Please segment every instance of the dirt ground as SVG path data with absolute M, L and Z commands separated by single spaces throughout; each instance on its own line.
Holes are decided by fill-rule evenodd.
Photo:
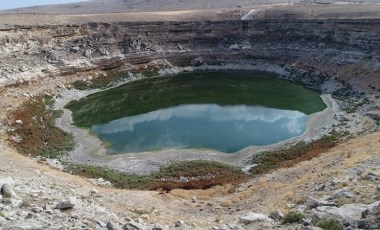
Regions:
M 0 29 L 13 25 L 48 25 L 77 24 L 82 24 L 90 22 L 106 23 L 126 21 L 139 21 L 143 22 L 154 21 L 190 21 L 213 20 L 234 20 L 239 19 L 248 12 L 253 9 L 258 9 L 254 16 L 255 18 L 264 19 L 285 19 L 283 15 L 288 15 L 286 19 L 291 18 L 304 19 L 318 18 L 322 19 L 357 18 L 380 18 L 380 4 L 343 5 L 295 5 L 279 4 L 277 5 L 264 5 L 251 7 L 233 8 L 200 9 L 169 11 L 139 12 L 105 13 L 67 15 L 26 13 L 8 14 L 4 13 L 0 15 Z

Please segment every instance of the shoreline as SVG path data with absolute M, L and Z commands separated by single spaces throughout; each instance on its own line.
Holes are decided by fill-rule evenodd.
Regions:
M 100 89 L 86 91 L 68 90 L 61 92 L 62 97 L 56 99 L 55 109 L 63 109 L 64 112 L 63 116 L 57 120 L 57 126 L 66 131 L 74 134 L 76 142 L 76 149 L 60 159 L 63 161 L 78 164 L 88 164 L 98 166 L 111 168 L 120 171 L 130 173 L 134 173 L 142 175 L 151 173 L 153 171 L 158 171 L 161 167 L 177 161 L 192 160 L 211 160 L 241 167 L 246 167 L 245 160 L 251 156 L 259 152 L 271 150 L 291 145 L 303 140 L 308 141 L 319 138 L 328 133 L 337 122 L 334 118 L 334 114 L 340 111 L 338 104 L 329 94 L 322 94 L 321 97 L 327 107 L 322 111 L 309 115 L 307 123 L 307 129 L 302 135 L 270 145 L 262 146 L 249 146 L 233 154 L 229 154 L 210 149 L 177 149 L 175 148 L 153 151 L 112 155 L 106 155 L 106 150 L 102 141 L 90 133 L 88 129 L 79 128 L 72 125 L 71 111 L 63 108 L 68 102 L 101 91 Z M 168 71 L 162 71 L 162 74 L 168 74 Z M 122 84 L 128 83 L 124 81 Z

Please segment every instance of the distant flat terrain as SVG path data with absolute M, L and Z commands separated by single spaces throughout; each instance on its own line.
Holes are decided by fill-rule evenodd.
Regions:
M 156 21 L 204 21 L 209 20 L 213 21 L 224 20 L 240 20 L 240 18 L 252 9 L 256 9 L 254 16 L 255 19 L 277 19 L 281 20 L 286 19 L 359 19 L 380 19 L 380 4 L 297 4 L 293 5 L 281 4 L 273 5 L 262 5 L 239 7 L 207 9 L 179 10 L 157 11 L 157 8 L 151 9 L 154 11 L 136 12 L 102 13 L 74 14 L 57 14 L 35 13 L 20 13 L 3 11 L 0 15 L 0 30 L 9 28 L 15 25 L 51 25 L 74 24 L 80 24 L 92 22 L 104 23 L 123 22 L 135 22 L 139 21 L 143 22 Z
M 340 4 L 340 5 L 361 3 L 359 4 L 376 3 L 380 3 L 380 0 L 347 0 L 343 1 L 331 0 L 233 0 L 192 0 L 188 1 L 182 0 L 93 0 L 74 3 L 54 5 L 37 6 L 1 11 L 0 14 L 28 13 L 47 14 L 96 14 L 111 13 L 134 12 L 170 11 L 183 10 L 208 9 L 218 9 L 216 8 L 234 9 L 248 7 L 255 7 L 264 5 L 283 4 L 306 4 L 323 5 Z
M 55 5 L 37 6 L 1 11 L 0 13 L 37 13 L 60 14 L 88 14 L 111 13 L 129 12 L 162 11 L 201 9 L 224 8 L 233 8 L 260 5 L 287 3 L 287 0 L 233 0 L 235 1 L 227 0 L 192 0 L 188 1 L 180 0 L 92 0 L 92 1 Z

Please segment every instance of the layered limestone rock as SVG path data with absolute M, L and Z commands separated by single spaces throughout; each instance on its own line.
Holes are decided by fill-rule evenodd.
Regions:
M 369 90 L 377 90 L 378 80 L 370 78 L 372 73 L 380 71 L 379 61 L 380 55 L 380 20 L 370 19 L 329 19 L 321 20 L 313 19 L 307 20 L 287 19 L 284 15 L 284 19 L 258 19 L 250 21 L 236 21 L 149 22 L 91 23 L 80 25 L 15 26 L 4 28 L 0 31 L 0 49 L 1 53 L 0 78 L 0 85 L 26 81 L 37 78 L 62 75 L 92 70 L 107 70 L 119 67 L 126 63 L 142 64 L 159 59 L 166 59 L 174 63 L 190 65 L 196 60 L 203 60 L 200 64 L 220 65 L 224 63 L 237 63 L 247 60 L 253 62 L 264 61 L 282 66 L 289 77 L 313 86 L 322 84 L 330 76 L 353 81 L 346 73 L 359 74 L 358 79 L 365 78 L 372 87 L 363 87 Z

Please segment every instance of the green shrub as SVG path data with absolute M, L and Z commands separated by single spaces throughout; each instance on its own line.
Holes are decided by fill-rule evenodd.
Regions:
M 316 226 L 321 228 L 325 230 L 343 230 L 343 225 L 337 220 L 329 218 L 330 219 L 323 219 L 317 222 Z
M 309 160 L 337 144 L 345 134 L 337 132 L 334 129 L 330 134 L 322 137 L 320 139 L 314 140 L 309 143 L 304 142 L 300 142 L 287 148 L 283 148 L 275 150 L 261 152 L 261 153 L 253 155 L 249 161 L 250 164 L 258 166 L 252 168 L 250 172 L 255 175 L 258 175 L 266 173 L 274 169 L 284 167 L 290 167 L 301 161 Z
M 284 216 L 283 220 L 283 224 L 300 223 L 301 223 L 301 222 L 304 217 L 305 216 L 301 213 L 292 211 L 293 212 L 290 212 Z
M 120 172 L 115 170 L 97 166 L 67 164 L 65 168 L 73 174 L 80 175 L 91 178 L 103 178 L 111 182 L 115 188 L 149 190 L 163 190 L 168 191 L 179 188 L 186 189 L 206 189 L 216 185 L 222 185 L 230 183 L 237 183 L 245 181 L 247 179 L 247 175 L 238 168 L 218 162 L 201 160 L 195 160 L 193 161 L 185 161 L 174 163 L 170 165 L 162 167 L 159 171 L 146 175 L 139 175 Z M 191 178 L 187 181 L 180 181 L 182 177 Z
M 72 84 L 73 88 L 79 90 L 86 90 L 91 89 L 90 83 L 86 82 L 82 80 L 76 80 L 78 81 L 74 81 Z

